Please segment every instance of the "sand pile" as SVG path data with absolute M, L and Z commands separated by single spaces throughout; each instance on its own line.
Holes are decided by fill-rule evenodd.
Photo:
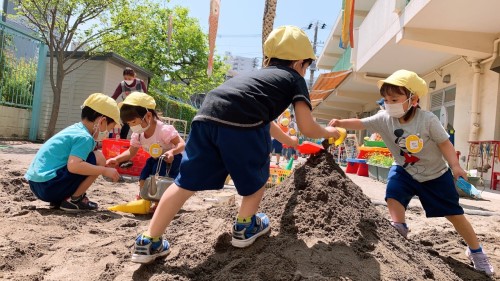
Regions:
M 4 168 L 0 170 L 0 279 L 17 280 L 263 280 L 315 280 L 488 280 L 485 275 L 475 272 L 467 265 L 452 258 L 440 256 L 432 247 L 438 247 L 447 241 L 433 241 L 434 237 L 440 237 L 440 233 L 431 233 L 418 240 L 405 240 L 390 225 L 358 187 L 347 178 L 326 152 L 310 158 L 279 186 L 267 190 L 261 209 L 270 216 L 272 227 L 271 236 L 262 238 L 249 248 L 237 249 L 230 246 L 232 218 L 237 212 L 237 207 L 213 207 L 204 204 L 202 199 L 207 193 L 199 193 L 189 201 L 167 230 L 166 236 L 172 244 L 172 251 L 167 258 L 146 266 L 130 263 L 131 248 L 135 235 L 147 227 L 150 217 L 109 212 L 104 207 L 129 200 L 137 190 L 135 184 L 108 183 L 99 178 L 89 196 L 104 206 L 100 211 L 76 215 L 48 209 L 47 204 L 34 199 L 22 177 L 27 165 L 17 165 L 9 160 L 0 162 Z M 453 234 L 448 242 L 460 241 Z
M 175 275 L 185 277 L 189 280 L 401 280 L 461 280 L 439 256 L 436 251 L 424 249 L 422 245 L 406 240 L 400 236 L 374 207 L 358 186 L 352 183 L 335 163 L 331 155 L 325 153 L 310 158 L 305 165 L 298 168 L 293 175 L 279 186 L 268 190 L 261 209 L 270 216 L 272 225 L 271 236 L 259 240 L 252 246 L 243 250 L 235 249 L 230 246 L 229 226 L 231 222 L 228 218 L 235 213 L 235 209 L 211 209 L 207 217 L 227 219 L 203 223 L 204 230 L 194 230 L 189 226 L 196 223 L 197 215 L 183 214 L 169 231 L 174 247 L 181 247 L 182 254 L 172 254 L 166 263 L 152 266 L 144 270 L 142 278 L 147 278 L 162 271 L 165 277 Z M 466 279 L 484 280 L 485 276 L 471 271 Z M 185 244 L 180 239 L 190 235 L 197 246 Z M 212 237 L 216 232 L 221 233 L 213 243 L 206 237 Z M 180 255 L 188 257 L 179 263 Z

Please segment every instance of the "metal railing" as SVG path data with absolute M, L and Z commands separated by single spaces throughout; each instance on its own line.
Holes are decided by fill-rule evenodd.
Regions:
M 31 31 L 23 26 L 6 22 L 0 21 L 0 105 L 27 109 L 31 110 L 32 116 L 30 124 L 29 137 L 30 140 L 36 140 L 39 126 L 38 117 L 40 113 L 41 107 L 43 83 L 45 76 L 45 61 L 48 49 L 42 40 L 32 35 Z
M 33 105 L 35 85 L 37 81 L 37 74 L 39 59 L 39 49 L 41 44 L 40 40 L 22 31 L 22 28 L 5 22 L 0 22 L 0 104 L 2 105 L 23 108 L 32 108 Z

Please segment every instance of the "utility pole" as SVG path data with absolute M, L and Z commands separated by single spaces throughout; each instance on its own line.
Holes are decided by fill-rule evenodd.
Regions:
M 313 50 L 316 55 L 317 47 L 317 38 L 318 30 L 319 28 L 323 29 L 327 26 L 326 25 L 325 23 L 321 23 L 319 21 L 316 21 L 316 23 L 310 23 L 307 29 L 311 29 L 314 26 L 313 48 Z M 309 68 L 310 68 L 310 73 L 309 90 L 311 90 L 314 82 L 314 73 L 316 69 L 316 61 L 314 61 Z M 320 25 L 320 23 L 321 24 L 321 28 Z

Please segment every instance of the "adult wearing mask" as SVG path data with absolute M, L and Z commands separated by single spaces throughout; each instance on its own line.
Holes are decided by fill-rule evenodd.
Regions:
M 118 102 L 122 102 L 131 92 L 142 92 L 147 93 L 147 88 L 144 81 L 138 78 L 136 78 L 136 74 L 134 70 L 130 67 L 126 67 L 123 72 L 123 78 L 124 80 L 119 83 L 112 96 L 112 98 L 118 101 Z M 120 133 L 120 139 L 127 139 L 128 134 L 130 129 L 129 125 L 125 123 L 122 127 Z

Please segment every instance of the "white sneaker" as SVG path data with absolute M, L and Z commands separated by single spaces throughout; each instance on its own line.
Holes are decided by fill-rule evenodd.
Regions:
M 407 238 L 408 232 L 409 232 L 409 228 L 405 225 L 402 223 L 391 222 L 391 224 L 398 232 L 399 233 L 405 238 Z
M 494 275 L 494 269 L 487 256 L 484 252 L 472 253 L 469 248 L 468 246 L 465 252 L 465 254 L 473 264 L 474 268 L 477 270 L 485 272 L 487 275 L 492 276 Z

